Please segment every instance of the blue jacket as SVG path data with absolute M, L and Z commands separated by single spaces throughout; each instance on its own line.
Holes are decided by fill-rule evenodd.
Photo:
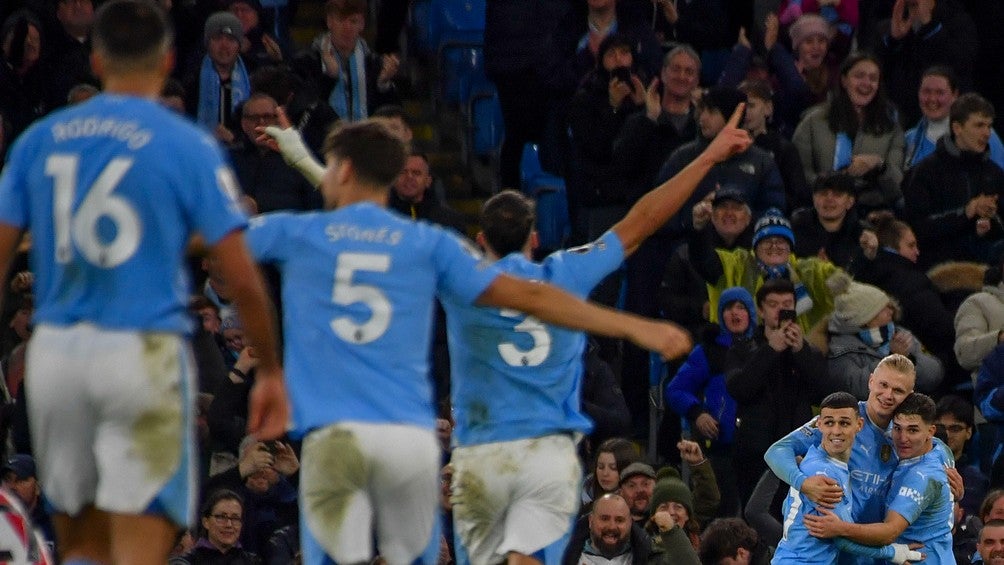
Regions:
M 719 435 L 717 443 L 727 445 L 733 442 L 736 418 L 736 403 L 726 390 L 724 372 L 725 356 L 735 337 L 721 323 L 716 334 L 709 336 L 695 347 L 666 388 L 665 399 L 673 412 L 693 422 L 701 413 L 708 412 L 719 422 Z M 743 287 L 733 287 L 724 291 L 718 303 L 718 319 L 721 320 L 724 309 L 737 300 L 742 302 L 750 314 L 750 325 L 741 337 L 748 340 L 757 324 L 756 309 L 752 295 Z

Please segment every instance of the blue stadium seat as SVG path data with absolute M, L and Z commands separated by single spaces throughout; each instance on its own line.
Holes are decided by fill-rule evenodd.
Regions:
M 501 108 L 497 92 L 492 84 L 487 83 L 473 93 L 469 99 L 469 126 L 471 134 L 471 150 L 473 154 L 481 156 L 491 156 L 497 154 L 500 149 L 504 135 L 504 126 Z
M 541 167 L 539 157 L 539 147 L 535 144 L 526 144 L 523 152 L 520 171 L 522 191 L 535 199 L 537 210 L 537 229 L 542 249 L 551 251 L 562 248 L 570 232 L 570 224 L 568 212 L 565 182 L 562 177 L 546 172 Z
M 484 36 L 486 0 L 431 0 L 430 11 L 430 19 L 434 21 L 430 29 L 430 43 L 435 46 L 437 63 L 441 78 L 440 96 L 444 101 L 466 108 L 472 91 L 471 85 L 485 75 L 483 47 Z
M 412 0 L 410 7 L 410 19 L 408 27 L 408 34 L 411 48 L 424 57 L 431 59 L 436 53 L 438 45 L 438 36 L 437 43 L 433 43 L 433 37 L 438 35 L 435 27 L 438 19 L 432 16 L 432 0 Z

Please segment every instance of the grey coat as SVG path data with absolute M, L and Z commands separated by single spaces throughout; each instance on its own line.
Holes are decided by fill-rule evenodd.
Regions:
M 971 295 L 965 299 L 958 309 L 954 319 L 956 338 L 954 345 L 954 351 L 961 366 L 965 369 L 975 372 L 984 358 L 998 345 L 998 333 L 1004 329 L 1004 285 L 984 286 L 982 291 Z
M 868 380 L 870 375 L 884 355 L 875 348 L 862 341 L 858 335 L 860 328 L 847 326 L 831 318 L 829 325 L 830 336 L 827 359 L 829 373 L 838 390 L 849 392 L 860 400 L 868 400 Z M 938 358 L 924 351 L 919 340 L 915 337 L 907 355 L 914 361 L 916 368 L 916 376 L 915 389 L 921 392 L 930 393 L 943 381 L 944 369 Z M 897 331 L 909 331 L 904 328 L 897 326 Z

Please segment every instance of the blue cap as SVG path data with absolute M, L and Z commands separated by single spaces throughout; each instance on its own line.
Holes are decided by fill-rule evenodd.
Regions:
M 8 460 L 0 470 L 5 474 L 12 471 L 18 479 L 24 479 L 32 477 L 37 477 L 36 466 L 34 460 L 30 455 L 24 454 L 15 454 Z
M 787 239 L 792 247 L 794 246 L 794 236 L 790 223 L 780 210 L 776 208 L 770 208 L 765 213 L 755 224 L 754 233 L 752 243 L 754 250 L 759 241 L 767 237 L 775 236 L 779 236 Z

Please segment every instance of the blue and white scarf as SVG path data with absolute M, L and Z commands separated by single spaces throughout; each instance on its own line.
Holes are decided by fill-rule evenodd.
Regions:
M 328 98 L 328 102 L 342 120 L 353 122 L 368 118 L 368 104 L 366 88 L 367 79 L 366 72 L 366 56 L 369 50 L 363 40 L 357 40 L 355 48 L 347 60 L 337 49 L 333 49 L 329 34 L 324 34 L 318 47 L 322 50 L 332 50 L 339 63 L 339 73 L 335 84 Z M 322 57 L 322 70 L 326 70 Z
M 197 122 L 213 132 L 218 124 L 225 123 L 227 117 L 221 115 L 222 108 L 220 103 L 221 79 L 208 55 L 203 58 L 200 70 L 197 115 Z M 240 57 L 238 57 L 230 78 L 231 98 L 231 109 L 235 109 L 241 103 L 247 99 L 250 93 L 250 83 L 247 71 Z

